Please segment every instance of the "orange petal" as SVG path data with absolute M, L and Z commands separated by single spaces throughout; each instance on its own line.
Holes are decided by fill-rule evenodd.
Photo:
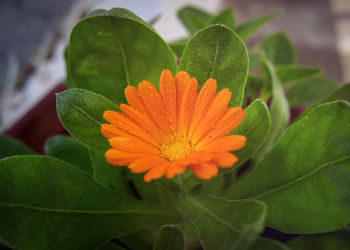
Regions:
M 234 108 L 230 108 L 223 118 L 218 122 L 216 128 L 211 131 L 203 138 L 198 142 L 196 146 L 199 148 L 229 133 L 230 132 L 240 124 L 244 117 L 244 110 L 240 107 L 232 107 Z
M 116 127 L 124 131 L 129 134 L 139 138 L 145 141 L 154 145 L 156 145 L 156 142 L 154 138 L 153 138 L 142 129 L 136 124 L 129 119 L 124 115 L 120 113 L 113 111 L 105 111 L 103 115 L 105 119 Z
M 176 108 L 177 104 L 176 101 L 176 89 L 175 80 L 172 74 L 169 70 L 163 70 L 160 78 L 159 91 L 163 101 L 173 120 L 172 124 L 171 124 L 174 129 L 176 128 Z
M 132 162 L 136 160 L 141 157 L 147 156 L 149 155 L 145 155 L 138 153 L 127 152 L 115 149 L 114 150 L 113 148 L 106 151 L 105 156 L 108 162 L 114 165 L 121 166 L 126 166 L 130 164 Z
M 186 166 L 178 164 L 171 164 L 168 169 L 166 173 L 166 176 L 168 179 L 173 178 L 176 174 L 180 174 L 184 172 L 186 170 Z
M 136 138 L 126 137 L 115 137 L 110 139 L 109 138 L 109 142 L 112 147 L 119 150 L 131 152 L 149 154 L 159 155 L 159 150 L 155 147 L 150 144 L 146 143 L 143 141 Z
M 246 145 L 246 137 L 241 135 L 230 135 L 223 137 L 212 142 L 198 149 L 199 150 L 211 152 L 230 151 L 234 151 L 240 149 Z
M 182 102 L 182 101 L 186 87 L 191 78 L 190 77 L 188 73 L 184 71 L 180 71 L 176 74 L 175 78 L 176 88 L 176 94 L 177 104 L 183 103 Z M 177 114 L 179 111 L 179 107 L 177 107 Z
M 116 136 L 120 136 L 120 130 L 116 128 L 116 127 L 111 124 L 101 124 L 101 132 L 104 136 L 104 137 L 108 138 L 108 139 Z
M 170 123 L 172 120 L 171 116 L 170 118 L 170 113 L 166 110 L 161 97 L 158 91 L 155 87 L 155 86 L 150 83 L 146 81 L 142 81 L 139 85 L 139 92 L 147 110 L 156 124 L 158 125 L 158 127 L 166 133 L 171 133 Z
M 184 89 L 183 96 L 181 100 L 181 102 L 177 108 L 178 110 L 178 114 L 177 129 L 180 134 L 187 135 L 190 125 L 192 118 L 194 107 L 196 102 L 197 94 L 197 90 L 198 86 L 196 78 L 192 78 L 185 87 Z
M 207 112 L 213 101 L 215 97 L 216 89 L 217 87 L 216 80 L 209 78 L 205 83 L 201 89 L 196 100 L 196 102 L 191 123 L 189 131 L 189 136 L 192 136 L 194 132 Z
M 214 158 L 214 162 L 219 166 L 223 168 L 228 168 L 233 166 L 238 160 L 237 156 L 234 155 L 230 153 L 224 151 L 222 152 L 217 152 L 213 154 Z
M 149 170 L 144 176 L 144 180 L 145 182 L 149 182 L 153 179 L 156 179 L 162 177 L 167 171 L 169 169 L 170 163 L 166 163 L 157 166 Z
M 146 157 L 139 158 L 139 159 L 134 161 L 128 166 L 134 174 L 135 173 L 141 173 L 153 168 L 159 165 L 166 163 L 168 163 L 168 161 L 160 157 L 152 156 L 144 156 Z
M 216 95 L 214 100 L 207 113 L 201 122 L 198 127 L 194 132 L 192 137 L 193 139 L 193 143 L 196 144 L 208 133 L 215 128 L 216 124 L 227 112 L 227 106 L 230 100 L 231 96 L 231 92 L 227 89 L 224 89 L 219 92 Z
M 202 179 L 208 180 L 217 175 L 218 171 L 218 167 L 213 163 L 202 163 L 198 164 L 195 164 L 190 166 L 190 168 L 194 174 L 198 177 Z
M 150 135 L 154 138 L 159 142 L 160 140 L 160 136 L 159 129 L 155 123 L 153 121 L 146 113 L 142 113 L 136 109 L 127 105 L 121 103 L 120 107 L 121 109 L 132 121 L 145 130 L 150 133 Z
M 124 91 L 125 92 L 125 96 L 129 105 L 142 113 L 147 113 L 147 111 L 141 98 L 139 91 L 133 86 L 130 86 L 130 85 L 126 87 Z

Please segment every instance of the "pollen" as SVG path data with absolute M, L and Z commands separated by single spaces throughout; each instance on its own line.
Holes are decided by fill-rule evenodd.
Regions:
M 194 149 L 191 140 L 188 138 L 183 137 L 174 135 L 176 136 L 171 136 L 165 139 L 164 141 L 160 146 L 159 150 L 160 150 L 161 157 L 165 158 L 171 162 L 175 162 L 175 161 L 183 158 L 189 155 L 193 152 Z

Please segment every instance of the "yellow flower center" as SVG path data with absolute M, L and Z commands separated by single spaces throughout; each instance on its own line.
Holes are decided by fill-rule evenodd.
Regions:
M 191 140 L 188 138 L 174 135 L 165 139 L 163 143 L 160 147 L 161 156 L 166 159 L 173 162 L 177 160 L 185 157 L 191 153 L 194 149 Z

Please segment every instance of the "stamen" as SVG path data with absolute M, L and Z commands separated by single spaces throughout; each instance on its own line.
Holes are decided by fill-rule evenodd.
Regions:
M 160 145 L 159 149 L 161 153 L 161 157 L 162 157 L 172 162 L 174 162 L 179 159 L 183 158 L 187 156 L 191 153 L 193 152 L 194 148 L 190 139 L 185 137 L 183 137 L 176 135 L 172 135 L 164 140 L 164 142 Z

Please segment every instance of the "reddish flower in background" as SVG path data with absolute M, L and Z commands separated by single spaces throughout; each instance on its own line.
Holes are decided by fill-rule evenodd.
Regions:
M 108 139 L 112 148 L 105 153 L 108 163 L 119 166 L 128 166 L 131 171 L 135 173 L 147 172 L 144 177 L 145 182 L 165 176 L 171 178 L 186 171 L 187 166 L 198 177 L 202 179 L 209 179 L 218 174 L 218 167 L 228 168 L 233 166 L 238 160 L 236 156 L 229 152 L 237 150 L 245 146 L 246 137 L 241 135 L 226 135 L 240 124 L 244 116 L 244 110 L 240 107 L 227 108 L 232 93 L 226 88 L 216 93 L 217 84 L 215 79 L 208 79 L 197 95 L 197 80 L 190 77 L 188 73 L 183 71 L 178 72 L 174 78 L 169 70 L 164 70 L 160 78 L 159 91 L 149 82 L 143 81 L 138 85 L 138 89 L 130 85 L 124 90 L 129 105 L 121 104 L 120 109 L 124 114 L 114 111 L 105 111 L 103 116 L 110 124 L 102 124 L 101 132 Z

